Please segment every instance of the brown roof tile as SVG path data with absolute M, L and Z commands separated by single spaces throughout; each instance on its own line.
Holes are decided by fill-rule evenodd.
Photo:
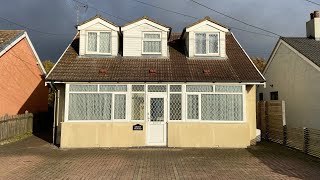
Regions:
M 2 51 L 4 49 L 10 44 L 24 33 L 24 31 L 22 30 L 0 30 L 0 51 Z
M 77 36 L 62 58 L 46 79 L 49 81 L 78 82 L 263 82 L 264 80 L 237 43 L 232 34 L 228 33 L 226 36 L 226 48 L 228 59 L 221 60 L 213 58 L 209 60 L 199 59 L 188 59 L 185 54 L 184 49 L 184 44 L 179 38 L 181 34 L 173 33 L 168 44 L 169 46 L 170 58 L 164 59 L 156 59 L 126 58 L 121 56 L 114 58 L 84 58 L 78 57 L 79 38 Z M 156 70 L 156 73 L 150 73 L 150 69 Z

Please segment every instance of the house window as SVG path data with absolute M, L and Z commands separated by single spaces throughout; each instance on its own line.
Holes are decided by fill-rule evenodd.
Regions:
M 263 93 L 259 93 L 259 101 L 263 101 L 264 100 Z
M 73 120 L 81 121 L 84 120 L 125 120 L 127 116 L 126 110 L 127 98 L 127 85 L 81 85 L 69 85 L 69 93 L 68 120 L 72 121 Z
M 143 49 L 142 53 L 145 54 L 161 54 L 161 33 L 150 33 L 145 32 L 144 34 L 143 32 L 143 39 L 142 41 L 143 45 Z
M 88 32 L 87 47 L 87 52 L 90 54 L 111 54 L 111 32 Z
M 270 100 L 278 100 L 278 91 L 274 91 L 276 92 L 270 92 Z
M 195 45 L 196 55 L 215 55 L 219 54 L 219 33 L 195 33 Z
M 132 120 L 144 120 L 145 118 L 145 113 L 144 115 L 145 109 L 145 94 L 143 93 L 134 93 L 132 94 L 131 111 Z
M 243 86 L 223 85 L 186 85 L 187 95 L 187 119 L 190 120 L 213 121 L 243 121 L 244 117 L 243 110 Z
M 199 117 L 199 96 L 197 95 L 187 95 L 187 115 L 188 119 L 198 119 Z
M 170 120 L 182 120 L 182 85 L 170 85 L 169 100 L 170 103 L 169 104 Z

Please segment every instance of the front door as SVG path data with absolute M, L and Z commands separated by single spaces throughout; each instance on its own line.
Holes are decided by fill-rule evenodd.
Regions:
M 148 95 L 148 109 L 147 136 L 147 145 L 154 146 L 165 146 L 167 142 L 167 117 L 167 113 L 166 108 L 167 110 L 166 96 L 164 95 Z

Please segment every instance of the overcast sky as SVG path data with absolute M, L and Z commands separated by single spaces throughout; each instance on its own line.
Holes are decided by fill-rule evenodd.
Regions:
M 0 29 L 23 29 L 27 30 L 33 44 L 42 60 L 49 59 L 55 62 L 63 52 L 72 39 L 76 32 L 75 26 L 77 22 L 77 3 L 73 0 L 7 0 L 0 5 Z M 222 0 L 196 0 L 209 7 L 251 24 L 284 36 L 305 36 L 305 22 L 309 20 L 309 14 L 320 7 L 303 0 Z M 123 19 L 130 21 L 145 15 L 149 16 L 173 28 L 173 32 L 181 32 L 185 26 L 196 21 L 195 19 L 175 14 L 141 4 L 133 0 L 76 0 L 88 4 L 89 8 L 85 11 L 82 7 L 80 13 L 80 22 L 93 16 L 97 13 L 114 22 L 120 26 L 126 23 Z M 267 33 L 247 26 L 204 8 L 188 0 L 138 0 L 145 2 L 167 9 L 201 18 L 208 16 L 230 27 L 235 27 L 267 34 Z M 244 32 L 230 28 L 250 56 L 256 56 L 268 58 L 274 46 L 278 39 Z M 24 28 L 11 23 L 7 22 L 1 18 L 4 18 L 34 30 Z M 121 19 L 116 18 L 104 13 L 108 13 Z M 95 8 L 105 12 L 100 12 L 94 9 Z M 50 34 L 40 33 L 45 32 Z

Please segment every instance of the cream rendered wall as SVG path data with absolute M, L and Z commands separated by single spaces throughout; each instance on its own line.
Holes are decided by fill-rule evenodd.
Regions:
M 187 42 L 188 40 L 188 44 L 186 43 L 188 46 L 189 57 L 194 57 L 195 55 L 195 33 L 199 33 L 203 32 L 210 33 L 219 33 L 219 39 L 220 37 L 219 46 L 219 55 L 217 56 L 224 57 L 222 58 L 226 57 L 226 37 L 225 32 L 222 31 L 209 25 L 204 25 L 194 30 L 189 32 L 187 35 L 189 34 L 189 39 L 186 39 Z
M 111 33 L 111 56 L 116 56 L 118 55 L 119 47 L 119 37 L 118 32 L 111 29 L 99 23 L 97 23 L 85 29 L 81 30 L 80 31 L 80 37 L 79 52 L 79 56 L 84 55 L 86 54 L 86 50 L 87 44 L 86 45 L 87 37 L 87 32 L 90 31 L 110 31 Z
M 214 122 L 168 122 L 168 147 L 213 147 L 236 148 L 244 148 L 256 143 L 255 142 L 256 132 L 256 86 L 252 85 L 246 86 L 245 104 L 246 108 L 245 116 L 245 122 L 224 123 Z M 61 141 L 60 146 L 63 148 L 74 148 L 97 147 L 125 147 L 146 146 L 146 122 L 138 123 L 144 126 L 144 131 L 133 131 L 132 128 L 137 122 L 84 122 L 63 122 L 64 115 L 60 114 L 61 123 L 59 123 L 59 128 L 61 128 Z M 64 113 L 64 95 L 61 94 L 60 108 L 60 112 Z M 60 85 L 59 89 L 64 93 L 64 85 Z
M 76 148 L 99 147 L 128 147 L 145 146 L 146 136 L 145 129 L 141 131 L 137 131 L 132 129 L 136 122 L 121 122 L 117 123 L 103 122 L 63 122 L 62 125 L 62 130 L 61 148 Z M 145 123 L 138 123 L 145 127 Z
M 286 105 L 286 119 L 287 125 L 297 127 L 307 127 L 320 129 L 320 122 L 319 118 L 320 112 L 320 104 L 318 96 L 320 89 L 320 72 L 314 67 L 304 60 L 297 54 L 285 45 L 281 43 L 278 50 L 275 53 L 275 55 L 264 75 L 267 81 L 266 89 L 262 85 L 258 89 L 258 93 L 264 93 L 264 100 L 270 100 L 270 92 L 274 91 L 278 91 L 279 96 L 279 100 L 284 100 Z
M 247 86 L 246 89 L 246 122 L 232 123 L 205 122 L 169 122 L 168 127 L 168 147 L 212 147 L 235 148 L 245 148 L 251 145 L 255 145 L 256 137 L 256 86 Z
M 162 45 L 161 50 L 162 48 L 162 54 L 160 55 L 166 57 L 168 56 L 167 37 L 168 39 L 167 32 L 161 30 L 155 27 L 148 24 L 142 24 L 125 31 L 123 31 L 123 56 L 141 56 L 142 54 L 142 38 L 143 32 L 161 32 Z

